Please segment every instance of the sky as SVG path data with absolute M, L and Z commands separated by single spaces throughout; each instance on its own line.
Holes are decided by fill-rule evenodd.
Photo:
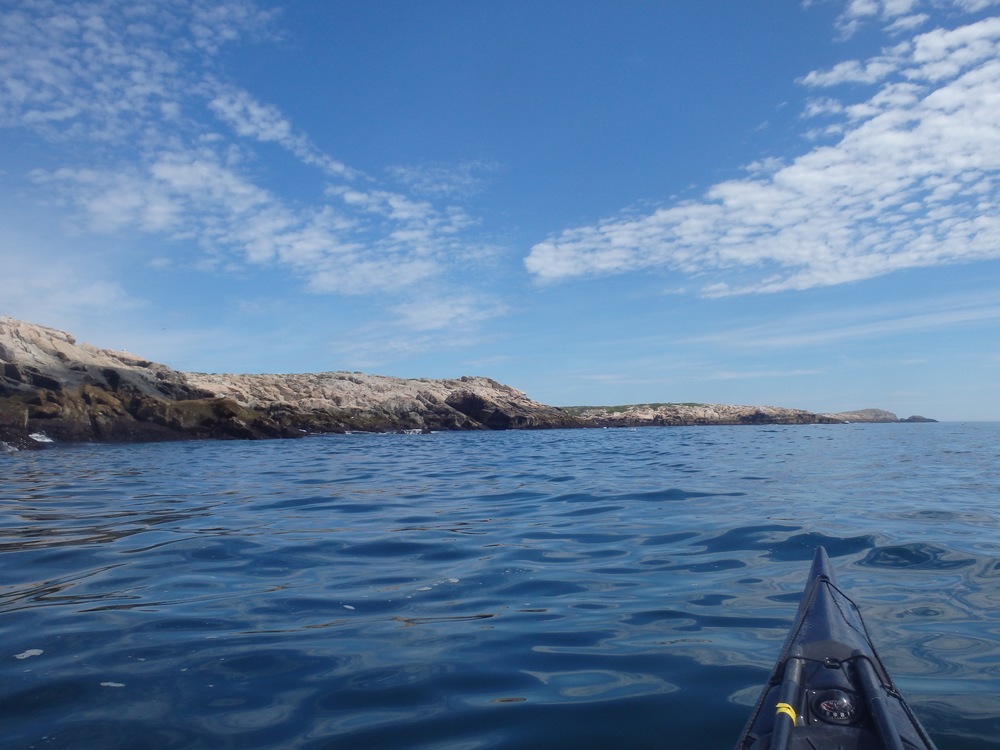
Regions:
M 313 372 L 348 370 L 412 378 L 486 375 L 557 406 L 673 402 L 763 404 L 832 412 L 871 407 L 947 420 L 1000 420 L 1000 0 L 620 0 L 506 0 L 500 4 L 463 0 L 0 0 L 0 314 L 70 331 L 80 342 L 126 350 L 181 370 L 205 372 Z

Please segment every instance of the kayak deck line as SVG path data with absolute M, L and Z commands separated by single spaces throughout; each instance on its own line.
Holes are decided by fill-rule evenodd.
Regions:
M 794 622 L 770 678 L 763 689 L 735 750 L 937 750 L 930 738 L 897 689 L 876 650 L 857 604 L 837 586 L 825 548 L 818 546 Z

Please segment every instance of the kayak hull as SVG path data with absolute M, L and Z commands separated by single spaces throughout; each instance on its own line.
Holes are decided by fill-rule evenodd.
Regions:
M 856 605 L 837 587 L 827 553 L 821 546 L 816 551 L 809 578 L 792 627 L 774 669 L 737 744 L 735 750 L 935 750 L 935 746 L 895 686 L 877 654 Z

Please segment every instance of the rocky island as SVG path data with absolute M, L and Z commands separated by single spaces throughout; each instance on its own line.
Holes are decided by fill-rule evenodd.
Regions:
M 895 413 L 880 409 L 866 409 L 844 412 L 819 414 L 803 410 L 782 407 L 689 403 L 656 403 L 606 407 L 568 407 L 564 409 L 568 414 L 582 419 L 590 426 L 624 427 L 654 425 L 666 425 L 670 426 L 693 425 L 784 424 L 839 424 L 862 423 L 929 422 L 938 421 L 917 415 L 900 420 Z
M 896 415 L 876 409 L 827 415 L 787 408 L 704 404 L 650 404 L 619 407 L 553 407 L 531 400 L 523 392 L 486 377 L 465 376 L 453 379 L 405 379 L 351 372 L 303 374 L 211 374 L 182 372 L 132 354 L 79 343 L 68 333 L 7 317 L 0 317 L 0 449 L 35 447 L 41 442 L 128 442 L 208 438 L 246 439 L 300 437 L 307 434 L 358 431 L 379 432 L 716 424 L 805 424 L 859 421 L 897 422 Z M 906 421 L 926 421 L 919 416 Z

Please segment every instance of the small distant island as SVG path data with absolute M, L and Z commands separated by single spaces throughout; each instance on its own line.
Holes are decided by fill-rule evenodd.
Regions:
M 827 415 L 774 406 L 740 406 L 692 403 L 660 403 L 605 407 L 553 407 L 531 400 L 523 392 L 486 377 L 465 376 L 453 379 L 404 379 L 353 372 L 332 372 L 308 374 L 212 374 L 181 372 L 132 354 L 79 343 L 67 332 L 0 316 L 0 450 L 38 447 L 47 442 L 137 442 L 189 439 L 241 439 L 288 438 L 320 433 L 530 429 L 682 425 L 839 424 L 855 422 L 934 422 L 918 415 L 901 420 L 889 412 L 873 408 Z

